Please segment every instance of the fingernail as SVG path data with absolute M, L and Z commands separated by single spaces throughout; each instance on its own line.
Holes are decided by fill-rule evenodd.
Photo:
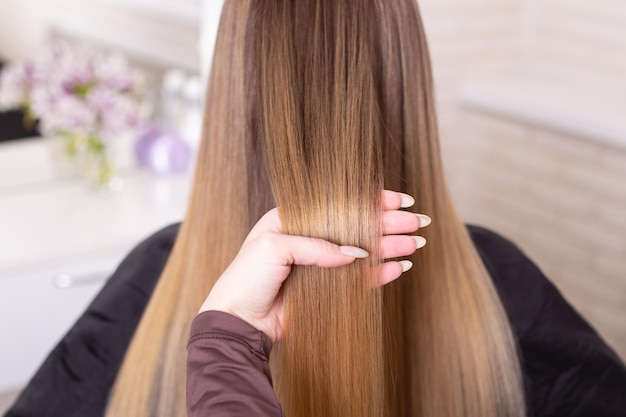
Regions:
M 426 240 L 424 237 L 420 236 L 410 236 L 415 240 L 416 244 L 416 248 L 419 249 L 425 246 L 426 244 Z
M 410 261 L 406 260 L 399 261 L 399 262 L 402 268 L 402 271 L 403 273 L 411 269 L 413 265 L 414 264 Z
M 415 201 L 413 197 L 407 194 L 403 193 L 397 193 L 400 194 L 401 200 L 401 208 L 407 208 L 412 207 L 415 203 Z
M 369 254 L 368 252 L 360 248 L 352 246 L 342 246 L 341 245 L 340 250 L 344 255 L 350 256 L 356 258 L 366 258 L 370 255 Z
M 432 219 L 428 216 L 423 214 L 417 214 L 416 212 L 416 215 L 419 219 L 420 224 L 419 225 L 420 228 L 426 227 L 432 223 Z

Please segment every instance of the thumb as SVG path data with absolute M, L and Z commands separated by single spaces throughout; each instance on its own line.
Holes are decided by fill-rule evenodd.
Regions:
M 352 263 L 356 258 L 365 258 L 369 256 L 368 252 L 360 248 L 352 246 L 340 246 L 323 239 L 289 235 L 278 233 L 267 233 L 260 239 L 272 239 L 271 245 L 264 245 L 270 248 L 278 258 L 278 262 L 285 266 L 294 265 L 313 265 L 326 268 L 338 267 Z

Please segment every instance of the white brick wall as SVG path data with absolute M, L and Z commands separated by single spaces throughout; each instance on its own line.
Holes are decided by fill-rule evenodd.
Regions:
M 534 19 L 525 22 L 536 35 L 526 52 L 531 66 L 594 85 L 620 88 L 626 90 L 626 28 L 626 3 L 622 0 L 597 0 L 592 2 L 585 0 L 532 0 L 538 4 Z
M 197 0 L 155 0 L 151 2 L 144 0 L 99 0 L 95 1 L 67 0 L 44 0 L 44 22 L 53 35 L 92 43 L 125 53 L 133 59 L 157 68 L 177 68 L 195 72 L 199 71 L 199 55 L 198 51 L 199 29 L 198 22 L 194 21 L 193 14 L 196 10 L 196 18 L 199 22 L 199 5 Z
M 465 110 L 459 105 L 459 94 L 464 84 L 473 80 L 486 80 L 518 74 L 540 74 L 568 79 L 574 84 L 626 92 L 626 2 L 622 0 L 601 0 L 594 2 L 578 0 L 420 0 L 433 58 L 444 156 L 451 186 L 462 214 L 467 221 L 485 225 L 512 239 L 537 263 L 570 301 L 622 356 L 626 358 L 626 184 L 626 150 L 591 141 L 555 134 L 538 128 Z
M 438 99 L 441 104 L 452 105 L 456 100 L 456 94 L 466 80 L 476 76 L 482 76 L 510 71 L 515 67 L 515 54 L 513 46 L 517 46 L 521 43 L 518 29 L 520 25 L 518 0 L 426 0 L 419 2 L 430 43 L 431 54 L 436 70 L 435 80 L 439 94 Z

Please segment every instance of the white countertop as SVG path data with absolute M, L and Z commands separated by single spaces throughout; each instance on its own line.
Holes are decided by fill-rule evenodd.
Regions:
M 120 191 L 96 190 L 84 179 L 60 172 L 52 155 L 54 138 L 24 140 L 0 144 L 0 332 L 3 336 L 0 345 L 0 392 L 17 390 L 25 385 L 52 348 L 80 315 L 127 253 L 143 239 L 165 226 L 181 220 L 185 213 L 192 174 L 160 178 L 127 164 L 121 174 L 125 185 Z

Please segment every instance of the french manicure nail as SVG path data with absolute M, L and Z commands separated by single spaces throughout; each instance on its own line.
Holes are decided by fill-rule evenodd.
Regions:
M 369 254 L 368 252 L 360 248 L 352 246 L 342 246 L 341 245 L 340 250 L 344 255 L 350 256 L 356 258 L 366 258 L 370 255 Z
M 415 240 L 416 244 L 416 248 L 419 249 L 425 246 L 426 244 L 426 240 L 424 237 L 420 236 L 410 236 Z
M 413 265 L 414 264 L 410 261 L 406 260 L 399 261 L 399 262 L 402 268 L 402 271 L 403 273 L 411 269 Z
M 416 214 L 418 213 L 414 214 L 419 218 L 419 227 L 422 228 L 427 226 L 431 224 L 432 223 L 432 219 L 428 216 L 423 214 Z
M 397 193 L 400 194 L 401 200 L 401 208 L 407 208 L 412 207 L 415 203 L 415 201 L 413 197 L 407 194 L 403 193 Z

